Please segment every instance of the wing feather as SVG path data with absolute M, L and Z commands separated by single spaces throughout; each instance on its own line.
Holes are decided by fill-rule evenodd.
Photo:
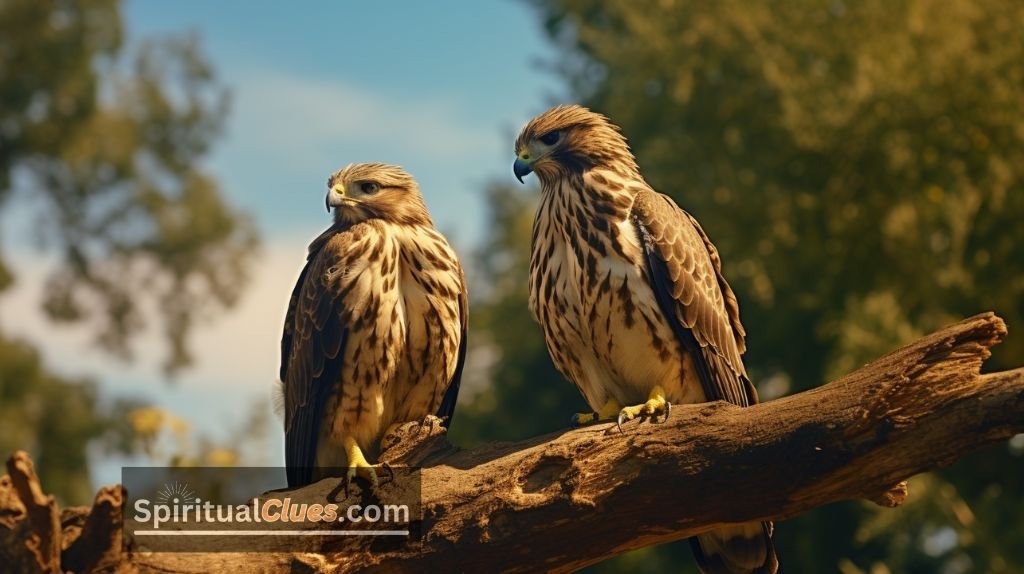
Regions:
M 442 419 L 446 428 L 450 427 L 459 393 L 468 344 L 468 300 L 464 274 L 460 265 L 459 269 L 460 277 L 459 310 L 461 325 L 461 333 L 456 366 L 436 416 Z
M 343 296 L 349 291 L 347 283 L 355 280 L 342 273 L 329 273 L 330 268 L 343 269 L 351 255 L 350 247 L 354 239 L 354 231 L 340 232 L 329 230 L 311 245 L 307 263 L 300 275 L 292 295 L 282 337 L 282 360 L 280 374 L 284 385 L 285 403 L 286 464 L 289 487 L 309 484 L 316 461 L 317 444 L 324 405 L 333 386 L 338 383 L 343 367 L 344 351 L 352 315 Z
M 668 197 L 653 191 L 640 191 L 634 200 L 631 217 L 642 246 L 648 273 L 660 310 L 669 320 L 678 340 L 693 358 L 707 400 L 724 400 L 744 407 L 757 402 L 756 392 L 747 375 L 741 357 L 745 349 L 745 332 L 740 322 L 736 297 L 721 272 L 721 262 L 717 251 L 695 219 L 672 202 Z

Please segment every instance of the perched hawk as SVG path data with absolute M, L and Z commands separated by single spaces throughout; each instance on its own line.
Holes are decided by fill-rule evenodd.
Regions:
M 514 173 L 518 179 L 532 172 L 540 179 L 542 193 L 533 228 L 530 279 L 530 308 L 543 329 L 550 355 L 560 371 L 577 386 L 594 412 L 574 416 L 577 423 L 617 417 L 619 423 L 640 416 L 668 416 L 671 404 L 724 400 L 745 407 L 758 401 L 741 359 L 745 346 L 737 299 L 722 274 L 718 252 L 695 219 L 646 183 L 620 130 L 601 115 L 579 106 L 558 106 L 531 120 L 517 137 Z M 698 563 L 706 573 L 776 573 L 778 565 L 771 538 L 771 523 L 750 523 L 720 529 L 690 540 Z
M 375 466 L 366 460 L 375 458 L 380 440 L 392 425 L 424 418 L 432 413 L 449 422 L 455 407 L 466 350 L 467 298 L 463 271 L 449 244 L 433 225 L 416 182 L 403 168 L 382 164 L 352 164 L 329 177 L 326 205 L 334 210 L 334 223 L 310 244 L 307 262 L 293 290 L 284 325 L 280 374 L 283 384 L 288 486 L 302 486 L 322 477 L 319 468 L 348 466 L 347 479 L 359 475 L 376 484 Z

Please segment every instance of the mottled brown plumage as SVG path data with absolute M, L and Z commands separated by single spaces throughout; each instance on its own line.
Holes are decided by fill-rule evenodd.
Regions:
M 603 417 L 621 409 L 620 419 L 667 413 L 668 404 L 725 400 L 744 407 L 757 402 L 757 394 L 744 369 L 745 332 L 740 322 L 737 299 L 722 274 L 719 254 L 695 219 L 646 183 L 620 130 L 601 115 L 579 106 L 558 106 L 528 122 L 516 141 L 516 177 L 535 172 L 541 182 L 542 194 L 534 224 L 530 277 L 530 307 L 543 329 L 548 348 L 557 368 L 578 387 L 593 410 Z M 778 569 L 768 523 L 734 525 L 695 538 L 693 544 L 699 565 L 707 573 L 773 573 Z
M 310 244 L 307 263 L 295 286 L 285 320 L 280 377 L 284 384 L 286 455 L 289 486 L 300 486 L 320 477 L 319 467 L 363 466 L 362 455 L 375 456 L 380 438 L 392 424 L 421 419 L 433 413 L 449 421 L 454 411 L 465 354 L 468 308 L 463 270 L 445 238 L 435 230 L 414 179 L 399 167 L 380 164 L 355 164 L 334 173 L 328 181 L 327 205 L 335 209 L 335 223 Z

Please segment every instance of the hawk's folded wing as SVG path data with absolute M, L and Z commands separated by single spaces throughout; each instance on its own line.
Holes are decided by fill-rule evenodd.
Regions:
M 459 311 L 461 327 L 460 338 L 456 367 L 449 382 L 436 416 L 441 418 L 445 427 L 449 427 L 453 418 L 461 383 L 461 379 L 466 356 L 468 340 L 468 304 L 467 291 L 464 272 L 459 265 L 460 284 L 459 303 Z
M 643 250 L 650 282 L 660 309 L 668 320 L 678 339 L 694 360 L 707 400 L 724 400 L 744 407 L 757 402 L 756 391 L 746 375 L 741 356 L 745 349 L 745 332 L 740 322 L 737 299 L 721 272 L 721 264 L 717 251 L 694 218 L 673 203 L 668 197 L 653 191 L 641 191 L 635 198 L 631 213 Z
M 331 229 L 312 243 L 306 264 L 292 293 L 283 333 L 280 377 L 284 384 L 285 404 L 286 463 L 289 486 L 301 486 L 310 482 L 316 461 L 316 451 L 323 406 L 333 386 L 339 383 L 345 352 L 345 345 L 353 317 L 352 311 L 346 304 L 346 295 L 356 279 L 343 273 L 329 273 L 330 269 L 345 269 L 346 260 L 359 255 L 350 249 L 353 238 L 350 233 L 338 234 Z

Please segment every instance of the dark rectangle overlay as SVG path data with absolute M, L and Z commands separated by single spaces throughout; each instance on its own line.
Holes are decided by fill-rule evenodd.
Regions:
M 340 547 L 378 551 L 397 550 L 420 541 L 422 524 L 420 468 L 411 467 L 391 467 L 377 469 L 379 484 L 374 488 L 361 478 L 348 483 L 344 478 L 347 468 L 320 468 L 317 475 L 329 477 L 300 489 L 285 490 L 285 469 L 278 467 L 123 467 L 122 481 L 126 494 L 123 510 L 123 550 L 133 552 L 327 552 Z

